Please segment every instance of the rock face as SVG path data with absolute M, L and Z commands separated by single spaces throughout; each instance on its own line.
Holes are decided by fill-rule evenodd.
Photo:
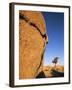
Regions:
M 47 36 L 46 35 L 46 27 L 45 22 L 43 16 L 41 12 L 27 11 L 20 10 L 19 13 L 19 79 L 31 79 L 36 78 L 39 73 L 42 72 L 43 68 L 43 56 L 46 44 L 46 43 L 48 40 Z

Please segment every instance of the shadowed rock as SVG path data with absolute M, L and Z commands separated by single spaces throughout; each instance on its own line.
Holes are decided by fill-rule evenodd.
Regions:
M 46 77 L 43 71 L 39 73 L 36 77 L 37 78 L 46 78 Z
M 53 77 L 64 77 L 64 72 L 60 72 L 55 70 L 52 70 L 52 73 Z

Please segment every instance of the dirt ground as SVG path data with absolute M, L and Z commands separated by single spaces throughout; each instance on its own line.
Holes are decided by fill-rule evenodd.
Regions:
M 56 66 L 56 67 L 48 65 L 49 66 L 44 66 L 43 69 L 44 72 L 46 77 L 53 77 L 52 70 L 54 70 L 60 72 L 64 72 L 64 66 L 60 65 Z

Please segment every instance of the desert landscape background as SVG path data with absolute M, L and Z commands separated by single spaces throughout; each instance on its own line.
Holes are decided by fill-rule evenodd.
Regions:
M 51 66 L 53 65 L 48 65 L 43 67 L 43 71 L 45 75 L 47 78 L 54 77 L 63 77 L 64 75 L 64 66 L 63 65 Z

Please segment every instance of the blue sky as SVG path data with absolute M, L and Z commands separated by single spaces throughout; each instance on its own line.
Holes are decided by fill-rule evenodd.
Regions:
M 46 49 L 44 56 L 44 65 L 47 65 L 52 63 L 52 59 L 57 56 L 58 58 L 59 56 L 59 62 L 62 64 L 64 64 L 64 13 L 52 12 L 42 12 L 43 15 L 46 22 L 46 31 L 49 39 L 49 43 L 47 44 Z

